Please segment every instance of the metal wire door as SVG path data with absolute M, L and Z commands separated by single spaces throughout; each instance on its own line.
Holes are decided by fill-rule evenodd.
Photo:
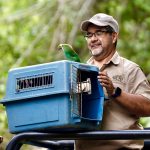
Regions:
M 78 69 L 76 66 L 72 65 L 71 68 L 71 90 L 70 97 L 71 95 L 70 99 L 72 100 L 72 112 L 77 115 L 83 118 L 84 118 L 83 113 L 82 115 L 82 111 L 83 105 L 82 107 L 83 101 L 83 95 L 86 94 L 91 94 L 91 82 L 90 78 L 87 77 L 85 81 L 85 78 L 83 81 L 82 77 L 83 73 L 82 70 Z

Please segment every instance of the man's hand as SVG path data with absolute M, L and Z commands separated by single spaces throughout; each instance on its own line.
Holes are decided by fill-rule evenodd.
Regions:
M 102 86 L 106 88 L 107 93 L 110 98 L 114 93 L 115 88 L 111 80 L 108 76 L 106 71 L 102 71 L 104 72 L 99 72 L 98 79 L 98 80 Z

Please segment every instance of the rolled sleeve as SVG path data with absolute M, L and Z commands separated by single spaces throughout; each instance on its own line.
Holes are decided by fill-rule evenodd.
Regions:
M 150 100 L 150 85 L 146 77 L 140 68 L 138 66 L 133 68 L 132 68 L 129 75 L 128 76 L 128 81 L 127 79 L 128 85 L 127 83 L 128 87 L 128 92 L 134 94 L 142 95 Z

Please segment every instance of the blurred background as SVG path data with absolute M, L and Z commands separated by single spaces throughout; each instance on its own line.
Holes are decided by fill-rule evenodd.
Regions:
M 5 96 L 7 77 L 9 69 L 23 66 L 27 66 L 61 60 L 64 58 L 61 52 L 57 50 L 57 46 L 61 43 L 66 43 L 71 44 L 80 57 L 83 62 L 87 61 L 89 57 L 89 52 L 86 45 L 86 42 L 80 30 L 80 22 L 87 19 L 97 13 L 101 12 L 109 14 L 113 16 L 117 19 L 120 26 L 120 30 L 118 44 L 117 48 L 119 53 L 123 56 L 139 64 L 150 81 L 150 40 L 150 1 L 148 0 L 108 0 L 38 0 L 0 0 L 0 100 Z M 9 142 L 13 135 L 9 133 L 5 109 L 1 104 L 0 106 L 0 135 L 4 137 L 4 141 L 1 149 L 4 150 L 8 142 Z M 147 118 L 141 118 L 141 124 L 145 127 L 150 127 L 150 120 L 148 116 Z M 27 148 L 23 149 L 38 149 L 33 147 Z

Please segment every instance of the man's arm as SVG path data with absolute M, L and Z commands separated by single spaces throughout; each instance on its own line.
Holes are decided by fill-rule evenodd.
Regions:
M 118 103 L 133 115 L 137 116 L 138 117 L 143 117 L 150 116 L 150 99 L 147 98 L 141 95 L 133 94 L 128 93 L 124 91 L 122 91 L 120 96 L 117 97 L 112 100 L 114 100 Z M 106 72 L 99 72 L 99 74 L 98 79 L 101 85 L 106 88 L 109 98 L 110 97 L 114 94 L 114 90 L 115 88 L 111 80 L 108 76 Z
M 114 100 L 115 100 L 126 109 L 132 114 L 137 116 L 138 117 L 145 117 L 150 116 L 150 100 L 147 98 L 141 95 L 131 94 L 127 93 L 123 91 L 122 91 L 121 95 L 115 98 Z

